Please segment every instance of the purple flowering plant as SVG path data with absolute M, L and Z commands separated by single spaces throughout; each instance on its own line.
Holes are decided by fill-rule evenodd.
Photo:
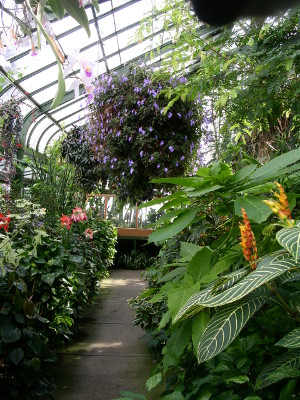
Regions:
M 154 187 L 150 182 L 151 178 L 185 175 L 190 163 L 196 155 L 196 151 L 191 151 L 192 144 L 200 141 L 199 117 L 196 103 L 188 99 L 184 101 L 180 98 L 164 113 L 164 108 L 168 105 L 169 99 L 163 94 L 164 90 L 180 84 L 180 78 L 175 78 L 169 73 L 154 73 L 143 67 L 130 67 L 126 76 L 113 75 L 102 75 L 95 83 L 94 99 L 89 105 L 89 117 L 83 133 L 83 140 L 89 144 L 98 162 L 103 176 L 107 176 L 108 183 L 115 188 L 114 192 L 121 202 L 133 203 L 151 199 L 154 194 Z

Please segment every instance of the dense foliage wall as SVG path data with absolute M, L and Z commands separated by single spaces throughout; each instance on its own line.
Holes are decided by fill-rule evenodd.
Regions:
M 20 200 L 9 204 L 10 210 L 2 203 L 4 214 L 0 214 L 0 250 L 1 254 L 0 265 L 0 360 L 1 399 L 31 399 L 41 395 L 50 394 L 52 390 L 51 378 L 47 371 L 47 363 L 55 361 L 55 348 L 71 338 L 74 330 L 74 325 L 99 288 L 99 280 L 108 274 L 108 269 L 112 264 L 115 252 L 116 230 L 109 222 L 100 220 L 91 214 L 87 215 L 79 207 L 75 208 L 70 217 L 65 215 L 61 219 L 62 227 L 57 224 L 56 229 L 45 229 L 45 210 L 28 201 Z

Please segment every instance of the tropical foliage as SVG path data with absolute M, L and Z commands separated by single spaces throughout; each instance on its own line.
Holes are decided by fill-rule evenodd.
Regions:
M 298 314 L 299 304 L 296 298 L 299 274 L 298 259 L 299 224 L 291 219 L 290 211 L 295 205 L 295 195 L 292 190 L 286 195 L 282 186 L 273 182 L 274 178 L 284 180 L 287 188 L 299 184 L 298 178 L 300 151 L 295 150 L 278 157 L 262 166 L 249 164 L 234 174 L 227 164 L 219 162 L 208 168 L 200 168 L 195 176 L 188 178 L 162 178 L 153 181 L 165 181 L 181 186 L 173 195 L 147 203 L 161 203 L 167 212 L 158 222 L 159 229 L 150 235 L 149 241 L 159 243 L 178 236 L 178 242 L 166 242 L 167 249 L 172 243 L 173 251 L 162 251 L 159 264 L 149 269 L 148 276 L 150 287 L 132 303 L 137 310 L 137 322 L 146 327 L 151 346 L 160 337 L 168 341 L 155 344 L 162 349 L 163 357 L 147 384 L 150 389 L 160 382 L 163 376 L 167 381 L 167 389 L 162 398 L 195 399 L 207 392 L 208 398 L 217 399 L 229 398 L 240 399 L 253 396 L 264 399 L 276 396 L 279 381 L 285 379 L 286 386 L 281 391 L 281 398 L 295 391 L 295 379 L 299 374 L 298 368 L 299 356 L 295 349 L 300 318 Z M 250 351 L 259 350 L 259 362 L 252 361 L 241 347 L 243 343 L 248 343 Z M 160 308 L 158 322 L 148 325 L 153 306 Z M 270 352 L 261 346 L 266 330 Z M 272 211 L 276 211 L 281 223 L 273 217 L 269 222 Z M 287 322 L 278 330 L 279 321 L 282 317 Z M 283 348 L 285 342 L 292 347 L 292 352 Z M 259 328 L 261 319 L 268 327 Z M 270 199 L 270 190 L 275 194 L 275 200 Z M 273 321 L 270 316 L 275 314 L 281 315 Z M 238 229 L 237 223 L 242 216 L 243 220 Z M 236 241 L 241 234 L 241 247 Z
M 189 96 L 195 97 L 201 96 L 201 103 L 206 112 L 206 118 L 202 126 L 202 136 L 207 138 L 202 142 L 202 153 L 214 153 L 214 159 L 220 159 L 229 143 L 231 147 L 228 156 L 228 161 L 241 160 L 241 153 L 246 150 L 247 155 L 256 157 L 261 162 L 267 161 L 271 155 L 290 150 L 299 144 L 299 48 L 298 39 L 299 8 L 271 18 L 241 20 L 223 28 L 210 28 L 200 23 L 192 13 L 186 2 L 181 0 L 175 0 L 171 2 L 165 2 L 164 6 L 156 10 L 155 20 L 160 22 L 165 28 L 172 27 L 168 31 L 172 38 L 167 57 L 163 58 L 162 66 L 166 69 L 172 68 L 175 74 L 185 69 L 193 71 L 184 87 L 180 85 L 174 90 L 170 88 L 166 91 L 172 103 L 177 99 Z M 137 35 L 138 40 L 147 35 L 152 25 L 153 15 L 144 20 Z M 234 141 L 243 143 L 247 146 L 235 149 L 232 145 Z
M 60 233 L 57 226 L 56 234 L 45 229 L 45 210 L 30 202 L 20 200 L 15 203 L 10 203 L 10 207 L 1 218 L 0 227 L 1 232 L 0 289 L 0 357 L 1 395 L 3 399 L 17 398 L 28 399 L 51 393 L 53 384 L 47 370 L 46 364 L 56 360 L 54 348 L 72 337 L 75 323 L 98 289 L 99 279 L 103 278 L 112 264 L 115 250 L 116 232 L 110 223 L 85 216 L 85 220 L 78 217 L 83 215 L 76 210 L 71 215 L 73 222 L 70 232 L 62 226 Z M 86 234 L 86 229 L 92 229 L 93 237 Z

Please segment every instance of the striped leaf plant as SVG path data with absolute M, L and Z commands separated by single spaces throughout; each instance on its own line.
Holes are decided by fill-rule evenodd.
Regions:
M 202 239 L 199 245 L 185 242 L 181 243 L 180 257 L 176 262 L 169 264 L 170 271 L 160 278 L 160 284 L 151 300 L 153 303 L 165 300 L 168 305 L 168 310 L 164 315 L 159 327 L 164 328 L 171 321 L 171 338 L 163 350 L 164 358 L 163 362 L 164 372 L 182 356 L 189 343 L 187 336 L 191 339 L 194 352 L 200 364 L 211 360 L 226 349 L 240 333 L 251 318 L 259 311 L 275 305 L 283 310 L 285 317 L 293 320 L 294 329 L 275 343 L 283 348 L 282 355 L 263 368 L 257 378 L 254 390 L 259 390 L 287 377 L 294 378 L 299 375 L 300 357 L 300 327 L 299 306 L 291 305 L 289 299 L 284 295 L 286 286 L 300 281 L 300 222 L 292 219 L 291 210 L 295 205 L 296 194 L 286 195 L 282 186 L 273 180 L 292 174 L 300 168 L 300 150 L 297 149 L 276 158 L 262 166 L 249 165 L 234 174 L 226 164 L 218 163 L 208 168 L 201 168 L 194 177 L 156 179 L 154 183 L 167 183 L 179 185 L 178 191 L 162 199 L 152 200 L 151 204 L 161 204 L 165 213 L 158 222 L 158 228 L 150 235 L 149 242 L 162 243 L 171 238 L 181 234 L 183 230 L 192 230 L 208 219 L 207 214 L 224 210 L 226 230 L 223 235 L 207 243 Z M 280 219 L 270 224 L 267 220 L 273 212 Z M 260 241 L 257 245 L 251 224 L 255 233 L 259 231 Z M 204 218 L 200 211 L 203 204 L 207 206 Z M 173 342 L 180 343 L 180 350 L 172 345 Z M 237 246 L 236 239 L 239 235 L 242 242 Z M 274 195 L 274 199 L 270 200 L 270 190 Z

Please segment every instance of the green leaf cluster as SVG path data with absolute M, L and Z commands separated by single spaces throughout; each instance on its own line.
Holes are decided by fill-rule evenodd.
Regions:
M 174 373 L 174 384 L 162 396 L 179 391 L 184 398 L 193 399 L 203 393 L 210 393 L 207 398 L 220 399 L 268 398 L 279 391 L 282 399 L 290 393 L 298 393 L 294 383 L 299 375 L 299 360 L 298 355 L 299 337 L 299 264 L 300 228 L 297 222 L 276 222 L 270 223 L 271 212 L 262 201 L 272 196 L 275 179 L 281 180 L 286 188 L 297 186 L 300 155 L 300 151 L 296 149 L 277 157 L 262 166 L 255 164 L 248 165 L 235 173 L 228 165 L 218 162 L 207 168 L 200 168 L 195 176 L 188 178 L 169 178 L 155 179 L 154 182 L 166 182 L 177 186 L 177 190 L 170 196 L 156 200 L 166 212 L 158 221 L 156 230 L 148 240 L 163 245 L 159 260 L 147 273 L 151 289 L 147 294 L 149 304 L 155 306 L 165 304 L 168 309 L 161 308 L 160 320 L 152 331 L 156 339 L 163 330 L 168 339 L 162 350 L 163 357 L 155 372 L 161 371 L 165 380 Z M 238 243 L 239 230 L 237 226 L 241 215 L 241 207 L 246 210 L 256 237 L 259 257 L 256 269 L 252 269 L 243 259 L 242 250 Z M 291 208 L 295 208 L 297 193 L 288 190 Z M 142 300 L 143 294 L 135 302 L 135 309 Z M 297 205 L 294 211 L 296 219 L 298 210 Z M 282 380 L 286 385 L 279 390 Z M 285 321 L 285 327 L 280 321 L 283 317 Z M 138 323 L 143 323 L 141 314 Z

